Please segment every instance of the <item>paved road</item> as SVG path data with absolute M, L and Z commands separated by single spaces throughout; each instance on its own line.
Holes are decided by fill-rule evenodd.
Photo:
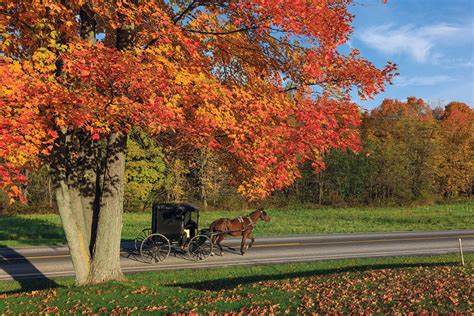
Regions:
M 236 250 L 227 249 L 224 257 L 214 256 L 203 262 L 197 262 L 191 261 L 182 255 L 170 255 L 164 262 L 153 264 L 140 263 L 140 258 L 129 251 L 132 245 L 128 243 L 123 244 L 123 250 L 121 260 L 123 271 L 127 273 L 162 270 L 190 268 L 220 267 L 224 266 L 262 264 L 293 262 L 305 262 L 332 259 L 381 257 L 441 254 L 459 252 L 459 245 L 458 238 L 462 238 L 464 252 L 474 252 L 474 230 L 452 231 L 407 232 L 391 233 L 338 234 L 330 235 L 313 235 L 278 237 L 257 237 L 254 247 L 243 256 L 236 252 L 240 240 L 234 238 L 225 240 L 223 244 L 236 248 Z M 74 275 L 70 258 L 67 247 L 63 246 L 0 248 L 0 280 L 69 276 Z

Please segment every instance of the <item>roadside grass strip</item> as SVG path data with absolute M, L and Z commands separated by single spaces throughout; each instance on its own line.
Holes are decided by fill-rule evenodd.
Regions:
M 52 280 L 25 280 L 0 282 L 0 314 L 36 313 L 113 314 L 139 313 L 146 314 L 152 313 L 243 314 L 295 314 L 348 312 L 363 313 L 419 313 L 427 312 L 472 314 L 472 278 L 474 254 L 465 254 L 467 266 L 461 267 L 458 255 L 450 255 L 426 257 L 402 257 L 398 258 L 337 260 L 309 263 L 266 265 L 200 270 L 184 270 L 127 275 L 127 281 L 75 288 L 72 278 Z
M 429 206 L 397 207 L 332 208 L 326 208 L 314 209 L 299 207 L 284 209 L 269 209 L 268 213 L 272 218 L 269 223 L 259 223 L 254 230 L 254 235 L 259 236 L 309 234 L 372 232 L 411 231 L 422 230 L 439 230 L 472 229 L 474 225 L 474 201 L 445 204 L 437 204 Z M 0 247 L 30 246 L 41 245 L 56 245 L 65 243 L 64 235 L 59 216 L 55 214 L 39 215 L 21 215 L 0 217 Z M 143 213 L 124 213 L 123 222 L 122 240 L 134 240 L 138 232 L 151 226 L 151 212 Z M 212 221 L 220 217 L 233 218 L 248 214 L 249 211 L 213 211 L 211 212 L 201 212 L 200 229 L 207 228 Z

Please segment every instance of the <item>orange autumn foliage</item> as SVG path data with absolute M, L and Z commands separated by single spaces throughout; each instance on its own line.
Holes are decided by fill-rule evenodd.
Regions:
M 474 162 L 473 158 L 474 152 L 474 109 L 470 108 L 467 104 L 460 102 L 451 102 L 446 106 L 440 122 L 440 130 L 439 141 L 441 150 L 438 159 L 436 174 L 437 177 L 436 182 L 438 191 L 447 197 L 455 197 L 463 194 L 472 195 L 474 183 Z
M 239 182 L 239 191 L 250 199 L 261 198 L 275 190 L 291 184 L 299 175 L 298 165 L 310 159 L 316 169 L 323 168 L 322 155 L 331 148 L 359 149 L 358 127 L 360 120 L 359 109 L 350 99 L 350 92 L 356 89 L 361 97 L 368 98 L 381 91 L 395 73 L 395 65 L 390 63 L 382 69 L 378 69 L 355 50 L 345 56 L 337 51 L 351 35 L 353 16 L 346 10 L 351 1 L 267 1 L 260 0 L 222 1 L 147 1 L 125 0 L 112 1 L 4 0 L 0 6 L 1 23 L 0 68 L 0 188 L 9 192 L 12 199 L 21 195 L 17 185 L 25 180 L 24 171 L 48 162 L 51 154 L 57 149 L 55 142 L 59 134 L 66 130 L 83 130 L 94 140 L 99 140 L 114 131 L 128 132 L 133 125 L 143 127 L 152 135 L 166 135 L 170 142 L 179 142 L 200 148 L 205 147 L 228 156 L 228 164 Z M 98 43 L 93 45 L 81 37 L 80 11 L 93 15 Z M 133 25 L 132 46 L 119 51 L 114 34 L 116 30 Z M 291 95 L 284 90 L 289 82 L 291 86 Z

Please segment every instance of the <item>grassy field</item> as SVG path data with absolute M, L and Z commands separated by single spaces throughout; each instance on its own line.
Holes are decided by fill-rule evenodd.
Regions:
M 337 260 L 311 263 L 208 269 L 205 273 L 189 270 L 146 273 L 129 275 L 127 281 L 121 283 L 113 282 L 108 284 L 78 288 L 72 285 L 73 281 L 70 277 L 56 280 L 0 282 L 0 314 L 37 313 L 49 313 L 64 312 L 77 314 L 105 313 L 191 313 L 271 313 L 307 314 L 312 312 L 323 313 L 339 312 L 377 313 L 403 313 L 429 311 L 440 313 L 470 313 L 470 279 L 474 254 L 466 254 L 467 267 L 460 267 L 458 256 L 453 255 L 429 257 L 410 257 L 402 258 Z
M 304 208 L 282 209 L 273 209 L 267 210 L 272 219 L 269 223 L 259 223 L 254 230 L 255 235 L 281 235 L 304 234 L 370 232 L 395 231 L 468 229 L 474 227 L 474 201 L 448 204 L 437 204 L 430 206 L 368 208 L 332 208 L 310 209 Z M 46 215 L 24 215 L 4 217 L 0 217 L 0 246 L 21 246 L 32 245 L 61 244 L 65 242 L 59 216 L 54 214 Z M 145 213 L 124 213 L 123 240 L 133 240 L 138 232 L 150 226 L 151 218 L 151 212 Z M 249 211 L 214 211 L 212 212 L 201 212 L 201 219 L 200 228 L 206 228 L 214 219 L 222 217 L 236 217 L 242 215 L 246 215 Z

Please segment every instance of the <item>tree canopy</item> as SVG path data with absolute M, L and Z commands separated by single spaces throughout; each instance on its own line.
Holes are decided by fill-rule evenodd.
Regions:
M 309 158 L 317 169 L 322 166 L 321 155 L 332 147 L 357 149 L 359 144 L 356 128 L 359 123 L 359 113 L 355 104 L 350 101 L 349 92 L 356 87 L 362 97 L 369 97 L 382 90 L 384 85 L 393 76 L 395 65 L 389 64 L 380 70 L 353 50 L 347 56 L 339 53 L 338 48 L 347 41 L 352 31 L 352 16 L 346 10 L 351 1 L 206 1 L 7 1 L 2 2 L 1 42 L 2 126 L 0 137 L 1 153 L 0 176 L 1 186 L 10 190 L 12 198 L 21 195 L 16 184 L 26 179 L 21 175 L 25 168 L 39 165 L 48 158 L 61 131 L 76 129 L 85 130 L 92 140 L 102 139 L 112 131 L 128 132 L 132 126 L 145 127 L 149 133 L 160 136 L 166 141 L 184 143 L 197 147 L 206 147 L 229 156 L 228 162 L 241 184 L 239 190 L 252 199 L 264 196 L 273 190 L 291 184 L 298 175 L 298 163 Z M 117 30 L 128 34 L 130 40 L 125 48 L 119 48 Z M 283 93 L 289 81 L 295 93 Z

